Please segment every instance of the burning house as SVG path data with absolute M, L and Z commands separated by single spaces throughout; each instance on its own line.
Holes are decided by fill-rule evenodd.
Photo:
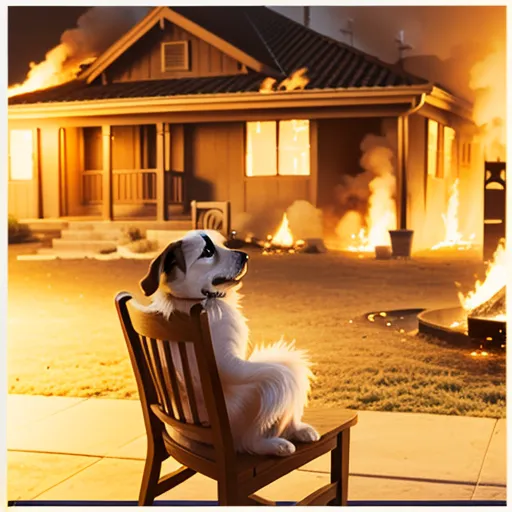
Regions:
M 481 245 L 483 233 L 483 194 L 474 195 L 484 182 L 483 158 L 471 105 L 437 84 L 316 32 L 265 7 L 161 7 L 152 8 L 145 17 L 101 53 L 92 52 L 73 64 L 71 75 L 59 73 L 71 57 L 53 53 L 44 67 L 34 67 L 26 84 L 9 90 L 9 212 L 22 219 L 140 219 L 168 221 L 189 215 L 190 201 L 230 201 L 233 227 L 243 215 L 259 226 L 262 234 L 275 233 L 285 211 L 297 200 L 306 201 L 323 212 L 324 234 L 342 249 L 371 250 L 378 245 L 389 245 L 388 229 L 414 229 L 413 249 L 430 248 L 443 241 L 443 214 L 447 241 L 470 239 Z M 474 219 L 463 227 L 453 224 L 455 203 L 470 204 Z

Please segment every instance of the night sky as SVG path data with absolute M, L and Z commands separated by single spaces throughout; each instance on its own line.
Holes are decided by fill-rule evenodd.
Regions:
M 90 7 L 8 7 L 8 61 L 9 85 L 21 82 L 25 79 L 31 61 L 43 61 L 47 51 L 60 43 L 60 36 L 66 29 L 74 27 L 79 16 L 85 12 Z

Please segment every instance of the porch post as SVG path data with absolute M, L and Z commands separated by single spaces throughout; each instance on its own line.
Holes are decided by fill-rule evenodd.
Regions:
M 104 220 L 113 220 L 113 205 L 112 182 L 112 158 L 111 143 L 112 145 L 111 129 L 111 125 L 102 125 L 102 134 L 103 142 L 102 146 L 103 152 L 102 192 L 102 216 Z
M 165 179 L 165 150 L 164 152 L 165 142 L 164 123 L 159 122 L 156 126 L 157 135 L 156 144 L 156 221 L 163 221 L 167 220 L 167 211 Z
M 408 191 L 407 184 L 407 172 L 408 150 L 409 139 L 408 136 L 408 116 L 399 116 L 397 119 L 397 192 L 396 197 L 397 201 L 397 213 L 398 229 L 407 229 L 407 195 Z

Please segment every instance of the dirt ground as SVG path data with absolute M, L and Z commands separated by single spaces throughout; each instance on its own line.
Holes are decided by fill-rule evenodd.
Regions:
M 468 347 L 456 347 L 384 327 L 378 328 L 366 320 L 367 312 L 407 308 L 438 308 L 458 305 L 456 281 L 466 290 L 485 272 L 482 262 L 460 254 L 414 259 L 410 261 L 378 261 L 372 258 L 360 259 L 338 253 L 264 256 L 251 249 L 249 271 L 244 281 L 244 311 L 249 320 L 252 343 L 270 342 L 280 338 L 295 339 L 298 347 L 308 349 L 314 362 L 317 379 L 313 386 L 312 403 L 329 407 L 339 406 L 365 410 L 401 411 L 495 417 L 505 417 L 505 351 L 491 352 L 487 358 L 472 358 Z M 142 299 L 137 284 L 147 269 L 148 261 L 121 260 L 116 261 L 75 260 L 61 261 L 16 261 L 16 255 L 34 250 L 29 246 L 11 246 L 9 250 L 8 315 L 8 388 L 10 393 L 121 398 L 137 398 L 136 386 L 113 303 L 115 293 L 122 290 L 132 292 Z

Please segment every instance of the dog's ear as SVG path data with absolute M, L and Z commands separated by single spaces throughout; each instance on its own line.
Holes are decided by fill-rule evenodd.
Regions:
M 146 296 L 150 296 L 156 292 L 159 286 L 161 273 L 169 274 L 175 265 L 183 272 L 186 273 L 186 264 L 182 248 L 182 240 L 169 244 L 165 250 L 161 254 L 151 261 L 148 272 L 144 278 L 140 282 L 141 288 Z

